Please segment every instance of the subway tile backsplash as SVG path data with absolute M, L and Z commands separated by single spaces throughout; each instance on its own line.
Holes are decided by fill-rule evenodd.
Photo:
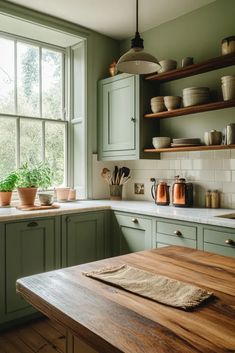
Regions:
M 218 189 L 221 193 L 221 207 L 226 208 L 235 208 L 235 150 L 222 150 L 220 151 L 205 151 L 183 152 L 161 153 L 161 160 L 143 160 L 125 161 L 111 162 L 97 161 L 97 154 L 93 155 L 93 199 L 109 198 L 109 189 L 108 184 L 104 181 L 100 175 L 102 168 L 106 167 L 113 170 L 114 165 L 123 166 L 128 166 L 131 170 L 131 180 L 123 187 L 123 199 L 144 200 L 152 201 L 151 192 L 151 185 L 150 178 L 163 179 L 168 182 L 169 186 L 173 184 L 175 175 L 179 175 L 194 183 L 195 197 L 194 205 L 197 207 L 205 207 L 205 194 L 206 190 L 211 190 Z M 143 183 L 145 191 L 144 195 L 134 193 L 134 183 Z

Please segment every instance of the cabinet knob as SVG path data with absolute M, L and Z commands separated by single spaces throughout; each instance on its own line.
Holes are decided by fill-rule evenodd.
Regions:
M 182 236 L 182 234 L 180 230 L 176 230 L 172 233 L 177 236 Z
M 71 218 L 70 217 L 66 217 L 66 221 L 68 224 L 71 220 Z
M 136 121 L 136 118 L 132 117 L 131 116 L 131 121 L 134 122 Z
M 33 221 L 34 222 L 29 222 L 27 225 L 27 227 L 34 227 L 38 226 L 38 223 Z
M 230 245 L 231 245 L 235 246 L 235 241 L 234 241 L 231 239 L 226 239 L 225 242 L 225 244 Z
M 134 223 L 138 223 L 138 219 L 136 218 L 132 218 L 132 222 Z

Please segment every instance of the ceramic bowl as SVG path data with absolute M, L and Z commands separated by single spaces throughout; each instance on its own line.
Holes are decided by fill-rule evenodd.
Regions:
M 152 143 L 154 147 L 155 148 L 157 149 L 161 148 L 165 148 L 169 147 L 171 142 L 171 138 L 169 137 L 153 137 L 152 139 Z
M 59 188 L 55 188 L 55 192 L 57 201 L 62 202 L 68 201 L 68 200 L 70 189 L 69 187 L 57 187 Z
M 158 72 L 159 73 L 161 73 L 169 71 L 176 69 L 177 65 L 177 61 L 169 59 L 165 60 L 162 60 L 159 62 L 161 66 L 161 67 Z
M 183 97 L 175 96 L 165 96 L 164 99 L 164 103 L 168 111 L 179 108 L 181 106 L 182 98 Z
M 160 102 L 155 102 L 151 103 L 151 109 L 153 113 L 157 113 L 165 110 L 165 108 L 164 101 Z
M 52 205 L 53 201 L 53 195 L 48 193 L 46 193 L 40 192 L 42 193 L 38 193 L 38 194 L 40 205 L 45 206 Z

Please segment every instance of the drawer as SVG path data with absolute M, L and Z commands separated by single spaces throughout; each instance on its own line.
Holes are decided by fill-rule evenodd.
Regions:
M 194 240 L 187 238 L 175 236 L 158 233 L 157 234 L 157 244 L 159 244 L 159 242 L 162 246 L 163 244 L 170 245 L 181 246 L 193 248 L 197 249 L 197 245 L 196 240 Z
M 151 225 L 152 223 L 151 219 L 147 219 L 135 214 L 128 215 L 124 215 L 115 213 L 115 216 L 117 221 L 120 226 L 132 228 L 147 230 L 145 229 L 151 229 Z
M 233 257 L 235 258 L 235 246 L 231 247 L 214 244 L 208 243 L 204 243 L 204 251 L 206 251 L 216 253 L 220 255 L 228 256 Z
M 235 233 L 228 232 L 224 231 L 217 231 L 212 229 L 208 229 L 204 228 L 203 235 L 204 233 L 204 242 L 214 244 L 221 245 L 228 248 L 234 248 L 235 250 Z
M 197 238 L 197 227 L 195 226 L 196 227 L 189 225 L 182 225 L 177 223 L 171 222 L 169 222 L 157 221 L 157 234 L 163 234 L 179 238 L 179 239 L 186 238 L 194 240 L 198 239 Z

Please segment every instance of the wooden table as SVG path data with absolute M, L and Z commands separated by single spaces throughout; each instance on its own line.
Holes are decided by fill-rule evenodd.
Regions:
M 26 300 L 43 313 L 67 328 L 74 335 L 78 337 L 92 348 L 101 353 L 114 353 L 118 352 L 133 353 L 228 353 L 235 352 L 235 260 L 231 258 L 187 248 L 177 247 L 167 247 L 158 249 L 130 254 L 87 264 L 36 275 L 21 279 L 17 281 L 17 290 Z M 84 276 L 81 272 L 97 269 L 107 265 L 118 265 L 124 263 L 129 264 L 146 270 L 200 286 L 214 292 L 215 298 L 192 312 L 188 312 L 162 305 L 152 301 Z M 80 353 L 78 349 L 75 353 Z M 85 352 L 82 348 L 81 353 Z

